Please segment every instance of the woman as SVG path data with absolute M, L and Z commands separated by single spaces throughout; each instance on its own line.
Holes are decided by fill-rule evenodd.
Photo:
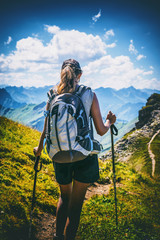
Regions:
M 62 239 L 69 240 L 74 240 L 75 238 L 79 223 L 81 211 L 86 192 L 89 185 L 94 182 L 98 180 L 99 176 L 98 158 L 95 154 L 87 157 L 83 160 L 72 163 L 59 163 L 55 162 L 53 163 L 56 175 L 56 179 L 59 184 L 61 194 L 59 200 L 57 207 L 56 218 L 56 235 L 53 239 L 62 240 Z M 91 114 L 97 133 L 102 136 L 108 131 L 111 125 L 115 123 L 116 117 L 111 111 L 107 114 L 106 121 L 104 124 L 103 122 L 99 106 L 98 100 L 95 93 L 90 90 L 90 94 L 87 93 L 82 99 L 87 115 Z M 64 61 L 62 66 L 61 73 L 61 79 L 59 85 L 55 91 L 59 94 L 70 92 L 71 93 L 77 90 L 79 81 L 82 74 L 81 68 L 79 64 L 75 59 L 69 59 Z M 45 135 L 46 128 L 47 118 L 45 119 L 44 128 L 40 140 L 38 147 L 34 148 L 34 152 L 35 156 L 39 156 L 43 148 L 43 142 Z M 46 106 L 46 110 L 49 110 L 49 101 Z

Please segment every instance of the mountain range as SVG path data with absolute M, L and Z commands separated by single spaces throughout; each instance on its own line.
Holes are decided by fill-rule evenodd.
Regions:
M 39 88 L 33 87 L 25 88 L 21 86 L 22 87 L 10 86 L 6 86 L 5 89 L 15 101 L 22 103 L 25 102 L 26 104 L 35 103 L 33 104 L 38 104 L 44 101 L 46 102 L 47 100 L 47 92 L 50 91 L 48 90 L 54 86 L 50 86 L 38 87 Z
M 153 93 L 160 93 L 160 91 L 156 90 L 148 89 L 139 90 L 141 89 L 136 89 L 133 87 L 125 88 L 118 90 L 116 90 L 112 88 L 105 88 L 101 87 L 101 88 L 94 89 L 95 92 L 99 100 L 100 105 L 102 113 L 102 115 L 106 115 L 107 111 L 111 110 L 116 113 L 119 119 L 125 120 L 129 121 L 138 116 L 138 111 L 145 103 L 148 97 Z M 46 102 L 47 100 L 47 93 L 52 86 L 46 86 L 37 88 L 35 87 L 26 88 L 22 87 L 10 86 L 6 86 L 4 89 L 9 93 L 11 98 L 15 101 L 22 104 L 26 103 L 27 104 L 39 104 L 42 102 Z M 17 108 L 12 105 L 11 108 Z M 3 107 L 4 105 L 0 103 Z
M 37 88 L 33 87 L 28 88 L 12 86 L 4 86 L 0 90 L 0 115 L 5 116 L 15 121 L 18 121 L 24 124 L 32 127 L 37 129 L 42 132 L 44 119 L 43 113 L 45 109 L 45 105 L 47 100 L 47 93 L 52 86 L 46 86 Z M 140 90 L 133 87 L 125 88 L 118 90 L 111 88 L 105 88 L 101 87 L 94 90 L 98 98 L 103 118 L 105 119 L 106 114 L 110 110 L 116 114 L 120 128 L 123 128 L 128 122 L 132 121 L 131 128 L 137 120 L 138 114 L 139 109 L 144 106 L 148 97 L 153 93 L 160 93 L 160 91 L 155 90 L 147 89 Z M 127 132 L 130 128 L 128 124 L 127 130 Z
M 14 98 L 13 99 L 9 93 L 8 93 L 6 89 L 2 88 L 1 90 L 0 88 L 0 105 L 6 108 L 18 108 L 25 105 L 27 103 L 22 102 L 24 101 L 20 102 L 16 101 Z
M 136 117 L 138 117 L 138 112 L 141 107 L 145 105 L 147 98 L 153 93 L 160 93 L 160 91 L 148 89 L 139 90 L 141 89 L 136 89 L 133 87 L 125 88 L 118 90 L 117 90 L 110 88 L 101 88 L 103 87 L 94 90 L 99 100 L 100 106 L 102 113 L 104 117 L 110 109 L 112 111 L 117 115 L 118 119 L 129 121 L 132 120 Z

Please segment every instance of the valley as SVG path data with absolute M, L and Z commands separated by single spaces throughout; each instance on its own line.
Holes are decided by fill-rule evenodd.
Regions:
M 51 86 L 40 87 L 38 88 L 33 87 L 29 88 L 11 86 L 7 86 L 4 88 L 2 88 L 0 93 L 5 92 L 3 99 L 8 99 L 0 102 L 0 115 L 8 118 L 23 124 L 39 131 L 43 131 L 44 117 L 44 113 L 45 107 L 47 100 L 47 93 L 51 87 Z M 126 88 L 117 90 L 110 88 L 102 88 L 102 87 L 94 90 L 99 100 L 100 107 L 104 121 L 107 114 L 109 110 L 115 113 L 117 117 L 117 122 L 116 124 L 119 131 L 119 134 L 115 140 L 115 141 L 120 140 L 122 136 L 133 128 L 138 119 L 138 112 L 141 107 L 144 106 L 147 99 L 151 93 L 155 92 L 160 93 L 160 91 L 146 89 L 140 90 L 133 87 Z M 95 138 L 102 143 L 104 150 L 104 154 L 110 147 L 110 138 L 109 134 L 101 138 L 96 134 L 96 131 L 94 131 Z
M 115 139 L 116 175 L 117 185 L 118 228 L 115 223 L 115 214 L 112 163 L 112 157 L 109 145 L 99 158 L 100 176 L 99 180 L 94 184 L 89 187 L 84 204 L 79 228 L 76 239 L 79 240 L 108 240 L 112 239 L 117 240 L 121 239 L 144 240 L 159 240 L 160 232 L 160 172 L 160 103 L 160 94 L 152 94 L 148 99 L 138 113 L 138 119 L 132 121 L 132 127 L 127 127 L 128 122 L 117 122 L 122 125 L 119 131 L 120 139 Z M 0 238 L 4 240 L 27 240 L 29 226 L 34 174 L 34 160 L 33 149 L 39 142 L 40 132 L 28 126 L 23 125 L 19 123 L 2 116 L 0 120 L 0 182 L 1 180 L 0 209 L 1 214 L 0 221 L 1 227 L 0 234 Z M 55 215 L 59 192 L 58 186 L 56 182 L 52 163 L 48 156 L 43 153 L 41 159 L 43 162 L 43 168 L 38 174 L 37 182 L 36 201 L 33 218 L 33 230 L 32 235 L 34 240 L 51 240 L 55 229 Z M 26 125 L 27 125 L 27 118 L 33 117 L 33 112 L 36 112 L 34 120 L 40 118 L 45 102 L 39 105 L 35 104 L 28 104 L 19 108 L 14 110 L 18 115 L 19 109 L 23 109 L 24 114 L 26 110 Z M 102 140 L 105 146 L 107 134 Z M 123 127 L 126 127 L 126 133 L 123 132 Z M 153 161 L 150 150 L 154 156 L 154 161 Z M 111 138 L 109 132 L 107 137 Z M 21 121 L 21 114 L 18 119 Z M 30 116 L 27 113 L 32 112 Z

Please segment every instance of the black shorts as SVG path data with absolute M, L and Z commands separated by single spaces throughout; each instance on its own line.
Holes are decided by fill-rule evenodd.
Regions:
M 98 159 L 97 155 L 93 154 L 95 155 L 89 156 L 83 160 L 71 163 L 61 163 L 53 162 L 53 166 L 54 165 L 56 179 L 59 184 L 64 185 L 71 183 L 73 179 L 83 183 L 92 183 L 98 180 L 99 176 L 99 168 Z

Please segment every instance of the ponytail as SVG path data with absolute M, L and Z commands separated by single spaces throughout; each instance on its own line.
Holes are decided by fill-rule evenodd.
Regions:
M 65 93 L 70 92 L 70 93 L 75 91 L 75 85 L 74 80 L 76 77 L 76 75 L 73 69 L 68 65 L 64 67 L 61 71 L 61 80 L 57 88 L 57 92 L 58 94 L 62 94 Z

